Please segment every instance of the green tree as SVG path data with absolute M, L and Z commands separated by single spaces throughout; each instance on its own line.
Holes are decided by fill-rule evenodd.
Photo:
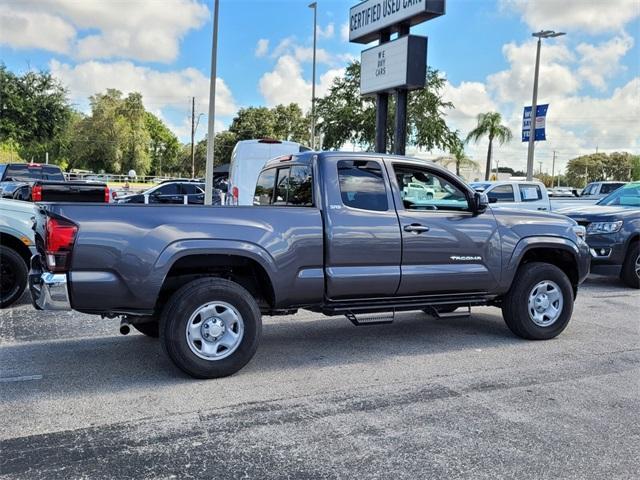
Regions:
M 375 118 L 376 106 L 372 97 L 360 97 L 360 63 L 356 61 L 348 65 L 344 75 L 335 79 L 326 96 L 317 100 L 318 129 L 323 136 L 323 149 L 339 149 L 346 143 L 352 143 L 370 150 L 375 143 Z M 453 104 L 444 101 L 441 95 L 445 82 L 437 70 L 428 69 L 425 89 L 410 92 L 408 100 L 408 144 L 430 150 L 434 148 L 448 149 L 452 133 L 445 122 L 446 110 L 453 108 Z M 394 143 L 394 100 L 391 96 L 389 103 L 389 115 L 387 127 L 387 149 L 392 151 Z
M 494 140 L 498 141 L 500 145 L 511 140 L 513 135 L 510 129 L 506 126 L 502 125 L 502 116 L 497 112 L 480 113 L 477 118 L 477 127 L 467 134 L 466 142 L 473 141 L 477 143 L 481 138 L 487 136 L 489 140 L 486 165 L 485 177 L 485 181 L 489 180 L 491 168 L 492 149 Z
M 0 64 L 0 139 L 0 143 L 12 141 L 21 157 L 28 160 L 44 160 L 44 152 L 48 151 L 56 136 L 66 128 L 70 118 L 72 110 L 68 101 L 65 89 L 60 82 L 47 72 L 28 72 L 22 75 L 17 75 L 7 69 L 4 64 Z
M 180 156 L 181 146 L 175 134 L 157 117 L 149 112 L 145 112 L 145 125 L 149 135 L 150 141 L 151 170 L 155 175 L 174 174 L 180 172 L 180 166 L 178 161 Z
M 228 131 L 218 132 L 215 136 L 214 149 L 214 155 L 215 167 L 223 164 L 230 163 L 233 150 L 237 142 L 237 136 L 235 133 Z
M 305 117 L 300 107 L 294 103 L 287 105 L 278 105 L 274 108 L 260 107 L 251 107 L 240 109 L 229 127 L 229 132 L 235 134 L 237 141 L 252 139 L 269 138 L 293 141 L 306 144 L 309 139 L 309 118 Z
M 304 115 L 302 110 L 299 105 L 292 103 L 286 106 L 284 105 L 278 105 L 274 108 L 271 111 L 274 118 L 273 123 L 274 130 L 273 137 L 277 139 L 297 142 L 303 144 L 308 144 L 310 136 L 310 118 Z
M 460 168 L 470 168 L 474 169 L 479 168 L 479 164 L 467 156 L 464 147 L 464 143 L 459 136 L 459 132 L 455 131 L 452 135 L 449 141 L 450 145 L 449 149 L 450 153 L 450 156 L 442 157 L 435 161 L 447 168 L 453 164 L 455 167 L 456 176 L 460 176 Z
M 572 186 L 583 187 L 590 182 L 608 180 L 629 181 L 640 177 L 640 157 L 631 154 L 627 152 L 615 152 L 608 154 L 599 152 L 593 154 L 583 155 L 572 159 L 567 163 L 566 175 L 567 179 Z

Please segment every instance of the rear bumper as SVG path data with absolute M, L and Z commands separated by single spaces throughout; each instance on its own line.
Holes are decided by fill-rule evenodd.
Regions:
M 56 274 L 42 271 L 40 260 L 39 256 L 35 255 L 31 261 L 31 270 L 29 274 L 29 287 L 31 294 L 34 307 L 39 310 L 71 310 L 70 302 L 67 283 L 67 275 L 63 273 Z

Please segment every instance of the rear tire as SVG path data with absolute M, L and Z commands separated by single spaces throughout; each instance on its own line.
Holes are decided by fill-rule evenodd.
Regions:
M 636 289 L 640 288 L 640 242 L 636 241 L 630 246 L 626 256 L 620 276 L 623 282 L 628 286 Z
M 511 331 L 519 337 L 532 340 L 544 340 L 553 338 L 560 334 L 566 327 L 572 315 L 574 299 L 573 289 L 570 281 L 564 272 L 552 264 L 534 262 L 522 265 L 518 270 L 510 290 L 504 298 L 502 309 L 504 320 Z
M 224 377 L 235 373 L 247 364 L 254 355 L 260 341 L 262 328 L 261 315 L 256 301 L 250 293 L 239 284 L 225 279 L 215 278 L 203 278 L 188 283 L 171 296 L 162 313 L 160 324 L 160 337 L 163 349 L 176 366 L 192 377 L 205 379 Z
M 0 246 L 0 308 L 5 308 L 11 305 L 20 299 L 26 287 L 27 283 L 28 268 L 23 258 L 14 250 L 5 246 Z

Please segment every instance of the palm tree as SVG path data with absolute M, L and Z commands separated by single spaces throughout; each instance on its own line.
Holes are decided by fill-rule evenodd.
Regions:
M 466 142 L 473 140 L 476 144 L 483 136 L 488 136 L 489 140 L 485 177 L 485 181 L 489 180 L 491 168 L 491 162 L 493 143 L 494 139 L 498 141 L 500 145 L 511 140 L 513 136 L 511 131 L 508 127 L 501 124 L 502 120 L 500 113 L 496 112 L 480 113 L 477 118 L 478 122 L 476 127 L 467 135 Z
M 479 164 L 467 156 L 464 149 L 464 143 L 459 137 L 459 131 L 456 130 L 453 134 L 450 140 L 449 145 L 450 156 L 442 157 L 435 160 L 435 162 L 440 164 L 447 168 L 452 165 L 455 165 L 456 175 L 460 177 L 460 168 L 479 168 Z

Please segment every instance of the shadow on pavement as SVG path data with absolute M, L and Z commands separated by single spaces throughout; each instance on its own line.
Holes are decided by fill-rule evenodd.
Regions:
M 266 372 L 352 364 L 388 358 L 435 354 L 473 349 L 492 348 L 522 342 L 510 333 L 496 309 L 496 315 L 474 314 L 470 317 L 436 319 L 420 313 L 412 312 L 398 314 L 396 322 L 389 325 L 354 327 L 343 317 L 322 317 L 311 320 L 276 322 L 267 318 L 264 326 L 262 342 L 254 359 L 236 375 L 260 375 Z M 126 337 L 119 336 L 71 339 L 52 342 L 35 342 L 0 346 L 0 377 L 43 375 L 43 379 L 32 382 L 0 382 L 0 391 L 6 399 L 39 393 L 67 395 L 71 392 L 94 392 L 100 389 L 114 391 L 148 386 L 179 385 L 195 381 L 178 370 L 162 352 L 158 341 L 133 333 Z

